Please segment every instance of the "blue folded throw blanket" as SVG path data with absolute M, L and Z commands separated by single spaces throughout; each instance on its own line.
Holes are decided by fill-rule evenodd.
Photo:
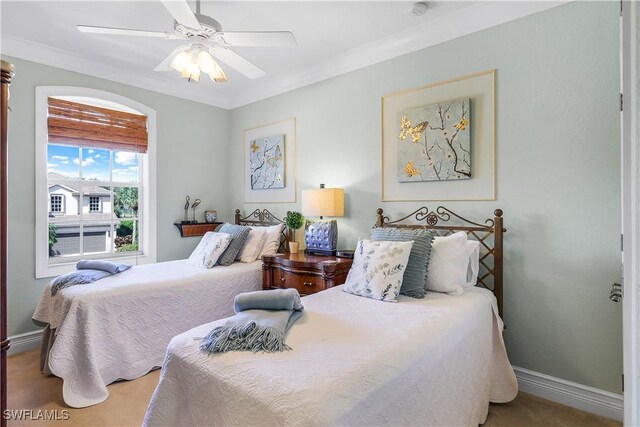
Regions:
M 201 341 L 200 350 L 209 353 L 219 353 L 229 351 L 275 352 L 291 349 L 283 340 L 290 326 L 304 313 L 299 293 L 296 289 L 277 289 L 279 290 L 257 291 L 240 294 L 235 297 L 234 308 L 237 314 L 229 319 L 223 326 L 216 327 Z
M 77 285 L 88 284 L 109 276 L 115 275 L 132 267 L 128 264 L 116 264 L 111 262 L 98 260 L 80 260 L 76 265 L 76 271 L 57 277 L 51 284 L 51 295 L 55 296 L 58 291 L 65 288 Z

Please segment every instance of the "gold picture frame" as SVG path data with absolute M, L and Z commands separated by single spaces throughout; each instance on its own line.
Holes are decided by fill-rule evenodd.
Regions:
M 281 203 L 295 203 L 297 195 L 297 169 L 296 146 L 296 118 L 292 117 L 262 125 L 243 129 L 243 183 L 244 203 L 248 204 Z M 285 188 L 252 190 L 248 178 L 249 170 L 248 161 L 249 157 L 248 153 L 250 141 L 261 137 L 279 134 L 285 135 Z
M 496 70 L 492 69 L 411 89 L 385 95 L 381 97 L 381 202 L 448 201 L 496 201 L 495 77 Z M 397 182 L 397 127 L 398 113 L 406 109 L 462 97 L 471 98 L 474 122 L 472 128 L 472 154 L 475 174 L 469 180 L 414 182 Z

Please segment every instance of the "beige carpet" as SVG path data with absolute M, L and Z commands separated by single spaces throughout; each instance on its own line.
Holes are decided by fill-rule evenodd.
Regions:
M 154 371 L 136 380 L 114 383 L 108 387 L 110 395 L 108 400 L 91 408 L 73 409 L 66 406 L 62 399 L 62 382 L 59 378 L 41 375 L 38 368 L 38 351 L 35 350 L 8 357 L 8 409 L 31 409 L 35 415 L 39 409 L 58 410 L 58 415 L 62 416 L 62 410 L 68 411 L 68 421 L 10 421 L 8 426 L 45 426 L 139 426 L 143 418 L 150 397 L 158 381 L 159 371 Z M 521 392 L 514 401 L 507 404 L 491 404 L 488 419 L 484 426 L 620 426 L 620 423 L 550 402 Z

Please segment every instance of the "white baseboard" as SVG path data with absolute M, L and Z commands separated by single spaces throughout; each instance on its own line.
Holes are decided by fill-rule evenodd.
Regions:
M 10 339 L 10 347 L 7 354 L 10 355 L 19 353 L 40 347 L 42 339 L 42 330 L 38 330 L 30 332 L 7 337 Z
M 514 367 L 520 391 L 571 407 L 619 421 L 623 421 L 623 396 L 599 389 L 518 367 Z

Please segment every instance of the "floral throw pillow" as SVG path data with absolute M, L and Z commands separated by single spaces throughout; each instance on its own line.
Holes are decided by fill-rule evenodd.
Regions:
M 414 241 L 405 242 L 360 240 L 357 245 L 352 266 L 348 274 L 343 290 L 348 293 L 388 302 L 396 302 L 402 285 L 403 277 Z
M 229 245 L 232 239 L 232 235 L 227 233 L 213 232 L 207 232 L 203 237 L 187 261 L 187 263 L 194 266 L 208 269 L 213 267 Z

